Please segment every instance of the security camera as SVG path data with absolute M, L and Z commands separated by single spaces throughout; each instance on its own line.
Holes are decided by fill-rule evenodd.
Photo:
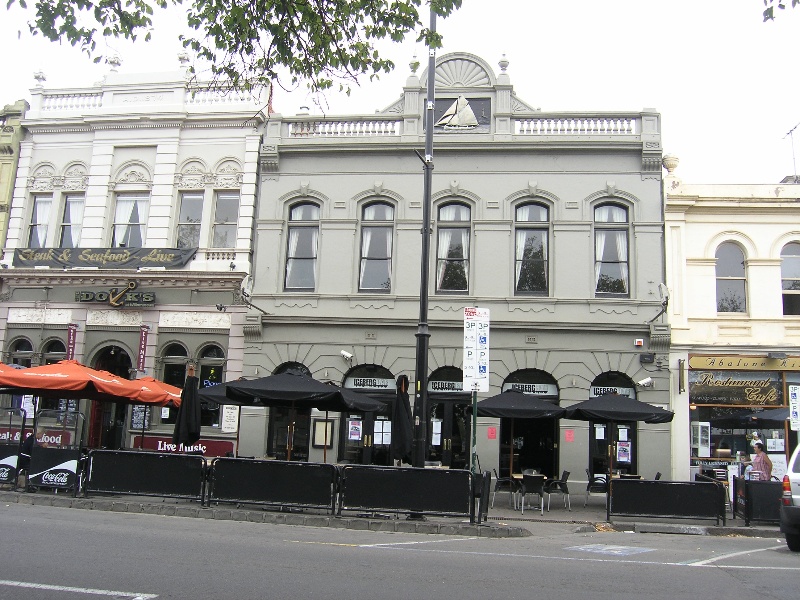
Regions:
M 353 355 L 345 350 L 342 350 L 340 354 L 345 360 L 350 361 L 353 357 Z
M 647 377 L 637 382 L 637 385 L 643 387 L 650 387 L 653 385 L 653 381 L 651 377 Z

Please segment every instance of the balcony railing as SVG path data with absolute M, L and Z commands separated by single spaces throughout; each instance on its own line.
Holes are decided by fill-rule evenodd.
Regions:
M 102 107 L 103 92 L 94 92 L 92 93 L 43 93 L 41 108 L 44 111 L 70 111 L 90 109 L 94 109 Z
M 537 135 L 550 136 L 555 135 L 559 136 L 566 135 L 637 135 L 637 124 L 638 118 L 631 116 L 604 117 L 581 116 L 537 116 L 528 118 L 515 118 L 515 135 Z
M 381 120 L 375 119 L 361 120 L 357 117 L 352 120 L 312 120 L 292 121 L 288 122 L 289 137 L 295 138 L 312 137 L 363 137 L 392 136 L 399 135 L 401 128 L 401 122 L 394 117 L 388 120 Z

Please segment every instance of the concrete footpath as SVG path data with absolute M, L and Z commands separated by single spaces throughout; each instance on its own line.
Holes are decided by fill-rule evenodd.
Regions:
M 494 507 L 489 509 L 487 522 L 472 525 L 466 518 L 427 516 L 423 519 L 408 519 L 403 515 L 347 512 L 340 516 L 332 516 L 328 512 L 311 509 L 264 507 L 253 505 L 218 504 L 207 507 L 190 500 L 120 495 L 93 495 L 89 497 L 39 490 L 35 493 L 16 491 L 0 491 L 0 502 L 88 510 L 95 510 L 262 523 L 425 534 L 463 535 L 477 537 L 510 538 L 548 535 L 559 532 L 630 531 L 640 533 L 655 533 L 783 538 L 777 524 L 753 524 L 745 528 L 743 520 L 728 518 L 724 526 L 708 521 L 661 519 L 606 518 L 605 500 L 603 496 L 592 496 L 584 509 L 584 494 L 572 494 L 572 510 L 565 509 L 561 496 L 553 498 L 549 512 L 526 506 L 524 513 L 511 507 L 508 492 L 498 492 Z

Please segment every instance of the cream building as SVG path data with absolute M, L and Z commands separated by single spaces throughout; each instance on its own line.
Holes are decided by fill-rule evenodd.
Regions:
M 672 435 L 673 479 L 686 479 L 696 472 L 719 468 L 737 470 L 736 455 L 752 453 L 752 441 L 757 437 L 764 440 L 779 476 L 788 451 L 797 444 L 797 436 L 785 423 L 748 418 L 753 412 L 786 405 L 800 377 L 800 185 L 789 183 L 754 185 L 703 185 L 684 183 L 675 173 L 679 160 L 668 155 L 663 162 L 669 174 L 664 179 L 666 263 L 672 343 L 669 365 L 673 390 L 672 407 L 676 414 Z

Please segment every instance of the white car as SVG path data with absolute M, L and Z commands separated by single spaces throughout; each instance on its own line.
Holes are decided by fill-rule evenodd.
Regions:
M 794 450 L 787 467 L 787 472 L 783 479 L 783 492 L 780 511 L 780 529 L 784 533 L 788 547 L 791 551 L 800 552 L 800 445 Z

